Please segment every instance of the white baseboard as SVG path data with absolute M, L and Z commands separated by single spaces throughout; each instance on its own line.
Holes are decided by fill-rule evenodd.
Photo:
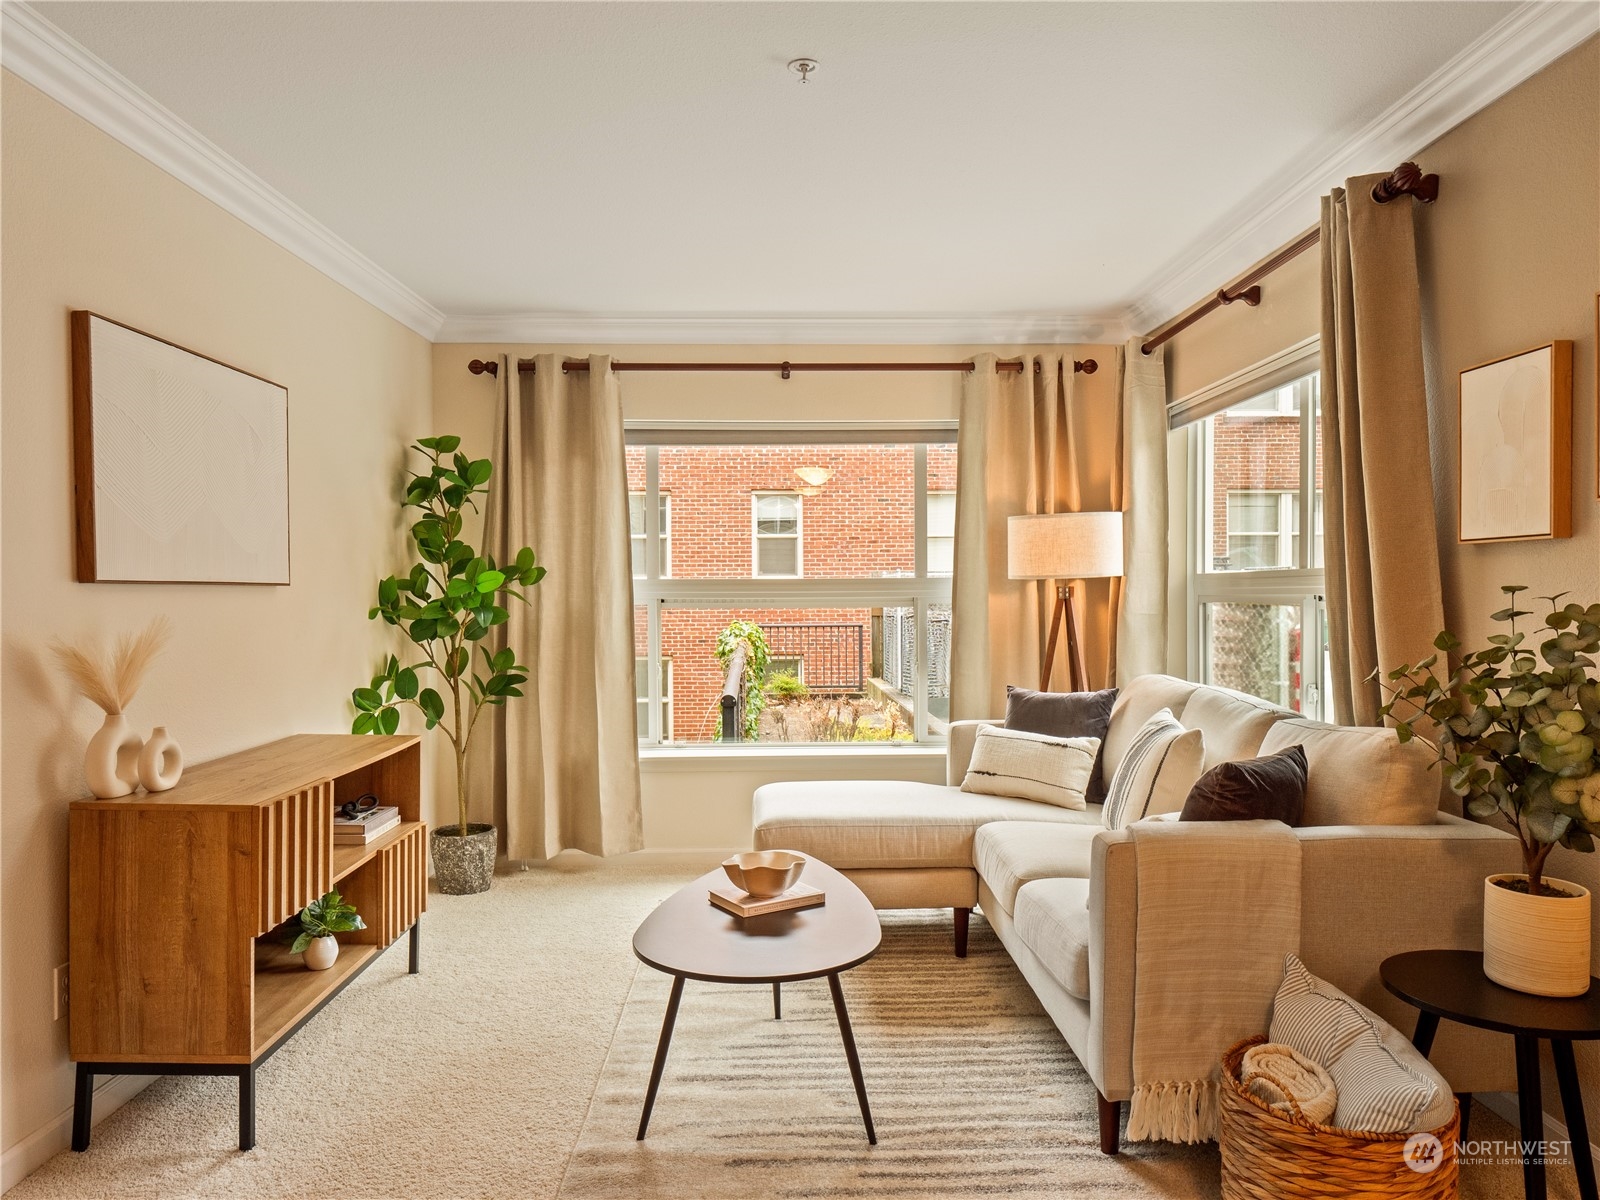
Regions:
M 7 1191 L 58 1153 L 70 1148 L 73 1111 L 70 1106 L 55 1118 L 11 1147 L 0 1159 L 0 1192 Z M 94 1094 L 92 1123 L 97 1125 L 157 1078 L 153 1076 L 114 1075 L 105 1077 L 97 1083 Z
M 1514 1092 L 1475 1093 L 1476 1099 L 1507 1122 L 1515 1129 L 1520 1129 L 1520 1117 L 1518 1097 Z M 1548 1140 L 1569 1141 L 1567 1126 L 1546 1110 L 1543 1114 L 1545 1136 Z M 1600 1147 L 1591 1141 L 1591 1157 L 1600 1162 Z M 1468 1141 L 1473 1139 L 1470 1127 Z

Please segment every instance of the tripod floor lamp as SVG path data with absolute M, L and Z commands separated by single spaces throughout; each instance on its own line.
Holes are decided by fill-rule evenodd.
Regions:
M 1081 639 L 1078 632 L 1072 583 L 1065 581 L 1121 576 L 1123 572 L 1123 520 L 1120 511 L 1013 516 L 1008 519 L 1008 577 L 1014 580 L 1056 580 L 1056 600 L 1041 668 L 1040 691 L 1048 690 L 1059 632 L 1065 620 L 1070 691 L 1081 691 L 1088 686 Z

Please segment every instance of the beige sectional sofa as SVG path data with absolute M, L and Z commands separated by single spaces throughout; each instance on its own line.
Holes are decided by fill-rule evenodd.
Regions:
M 949 907 L 956 912 L 956 953 L 965 955 L 966 914 L 979 907 L 1100 1091 L 1101 1149 L 1117 1151 L 1122 1102 L 1132 1094 L 1138 898 L 1137 841 L 1129 831 L 1104 829 L 1098 804 L 1078 812 L 1032 801 L 969 794 L 960 790 L 979 722 L 958 722 L 951 728 L 946 785 L 875 781 L 772 784 L 758 789 L 753 802 L 756 848 L 790 848 L 816 856 L 849 875 L 879 908 Z M 1416 1014 L 1382 989 L 1377 970 L 1384 957 L 1412 948 L 1480 948 L 1482 880 L 1489 873 L 1518 870 L 1519 848 L 1510 834 L 1439 811 L 1440 778 L 1426 745 L 1401 743 L 1390 729 L 1326 726 L 1246 695 L 1154 674 L 1133 680 L 1119 694 L 1104 741 L 1102 770 L 1109 783 L 1142 723 L 1163 707 L 1204 736 L 1207 766 L 1303 745 L 1310 765 L 1303 825 L 1295 830 L 1301 855 L 1301 957 L 1308 967 L 1401 1028 L 1411 1029 Z M 1447 1024 L 1436 1042 L 1432 1058 L 1459 1093 L 1515 1088 L 1509 1040 Z

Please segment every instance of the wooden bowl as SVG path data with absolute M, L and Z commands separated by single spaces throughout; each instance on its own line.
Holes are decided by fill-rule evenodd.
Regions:
M 743 853 L 732 857 L 723 862 L 723 869 L 733 884 L 752 896 L 764 899 L 778 896 L 791 888 L 798 880 L 807 861 L 805 857 L 795 852 L 783 850 L 769 850 Z

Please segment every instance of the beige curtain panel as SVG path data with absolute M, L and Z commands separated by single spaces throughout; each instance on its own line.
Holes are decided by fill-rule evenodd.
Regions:
M 1131 339 L 1124 347 L 1121 391 L 1123 440 L 1124 576 L 1116 628 L 1116 680 L 1119 684 L 1143 675 L 1167 671 L 1168 574 L 1167 452 L 1169 433 L 1164 345 L 1146 355 L 1141 352 L 1142 338 Z
M 549 575 L 528 593 L 530 605 L 511 604 L 504 636 L 531 670 L 525 697 L 492 712 L 491 733 L 477 767 L 492 777 L 496 817 L 503 823 L 507 858 L 543 861 L 568 848 L 605 856 L 642 848 L 635 700 L 632 586 L 622 410 L 616 375 L 607 356 L 591 356 L 589 372 L 565 373 L 557 355 L 539 355 L 532 378 L 520 374 L 515 356 L 501 358 L 494 476 L 486 517 L 487 551 L 502 560 L 524 545 L 532 546 Z
M 952 615 L 952 719 L 992 718 L 1004 715 L 1007 684 L 1035 687 L 1055 594 L 1051 581 L 1010 581 L 1007 572 L 1007 519 L 1012 515 L 1119 510 L 1123 504 L 1122 406 L 1120 397 L 1111 403 L 1086 404 L 1069 352 L 1025 356 L 1021 372 L 996 372 L 997 355 L 979 355 L 964 382 L 958 439 L 958 485 Z M 1123 581 L 1097 578 L 1078 585 L 1079 623 L 1090 687 L 1101 688 L 1116 678 L 1117 624 Z M 1059 659 L 1055 679 L 1065 680 L 1065 657 Z
M 1340 723 L 1378 725 L 1381 691 L 1367 676 L 1425 658 L 1444 623 L 1430 453 L 1413 204 L 1379 204 L 1370 198 L 1380 174 L 1351 179 L 1323 199 L 1321 216 L 1323 469 L 1326 581 L 1335 715 Z

